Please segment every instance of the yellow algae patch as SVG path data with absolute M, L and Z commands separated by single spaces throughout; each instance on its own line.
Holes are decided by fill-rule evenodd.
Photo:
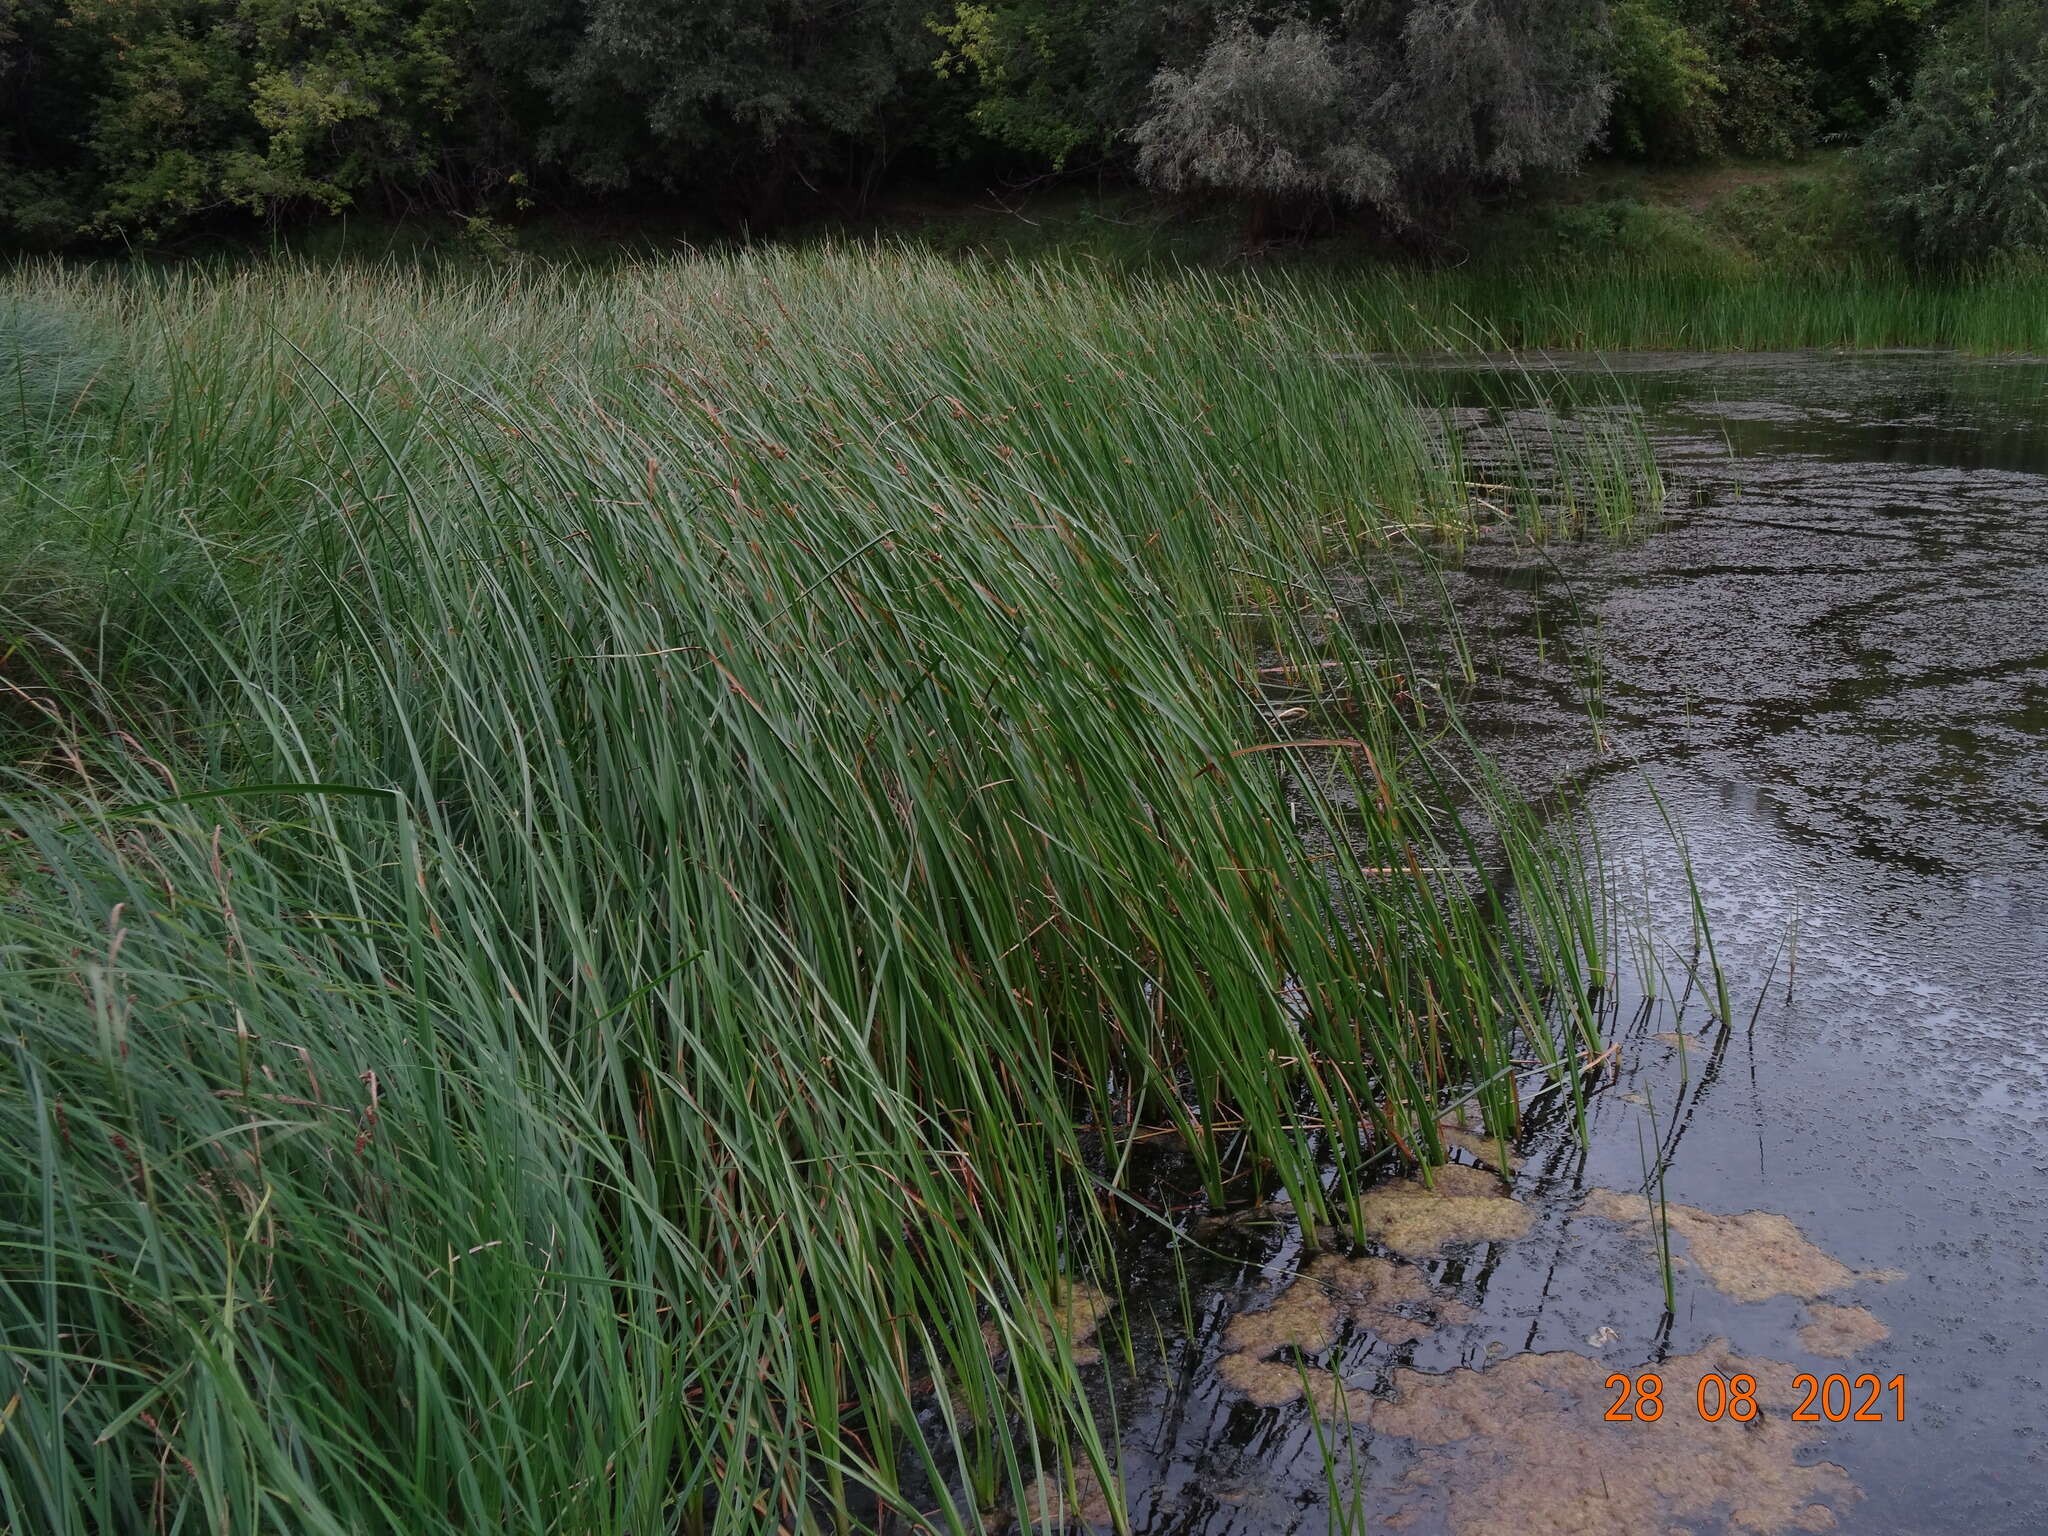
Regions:
M 1447 1121 L 1439 1125 L 1439 1133 L 1445 1145 L 1459 1149 L 1481 1162 L 1509 1173 L 1520 1171 L 1521 1159 L 1511 1153 L 1503 1154 L 1500 1143 L 1487 1135 L 1482 1128 L 1471 1128 L 1455 1122 Z
M 1345 1386 L 1330 1370 L 1302 1365 L 1297 1356 L 1319 1353 L 1334 1341 L 1339 1323 L 1346 1316 L 1390 1343 L 1419 1339 L 1441 1323 L 1471 1321 L 1475 1314 L 1458 1300 L 1437 1296 L 1419 1270 L 1382 1258 L 1348 1259 L 1325 1253 L 1265 1309 L 1239 1314 L 1226 1326 L 1218 1369 L 1221 1380 L 1262 1407 L 1271 1407 L 1300 1400 L 1306 1392 L 1317 1412 L 1330 1417 L 1356 1417 L 1364 1411 L 1363 1394 Z
M 1218 1378 L 1262 1408 L 1280 1406 L 1306 1397 L 1313 1409 L 1325 1417 L 1347 1418 L 1363 1415 L 1365 1393 L 1345 1387 L 1334 1373 L 1324 1368 L 1302 1365 L 1293 1360 L 1260 1359 L 1247 1354 L 1229 1354 L 1218 1362 Z
M 1739 1301 L 1760 1301 L 1784 1294 L 1810 1300 L 1848 1287 L 1862 1277 L 1815 1246 L 1782 1214 L 1759 1211 L 1722 1215 L 1674 1203 L 1664 1209 L 1670 1231 L 1686 1240 L 1691 1257 L 1718 1290 Z M 1649 1226 L 1653 1210 L 1645 1197 L 1596 1188 L 1588 1193 L 1582 1208 L 1619 1224 Z
M 1706 1042 L 1709 1037 L 1707 1033 L 1688 1034 L 1681 1032 L 1654 1033 L 1650 1038 L 1655 1041 L 1670 1047 L 1676 1048 L 1682 1045 L 1690 1046 Z
M 1076 1526 L 1097 1527 L 1112 1525 L 1116 1519 L 1111 1497 L 1090 1466 L 1074 1468 L 1071 1483 L 1053 1474 L 1042 1475 L 1027 1489 L 1022 1505 L 1023 1522 L 1028 1528 L 1043 1531 L 1064 1531 Z
M 1224 1334 L 1225 1349 L 1253 1358 L 1264 1358 L 1289 1347 L 1311 1354 L 1325 1349 L 1334 1341 L 1339 1308 L 1319 1285 L 1303 1280 L 1289 1286 L 1267 1309 L 1240 1314 L 1231 1320 Z
M 1419 1269 L 1379 1257 L 1347 1259 L 1329 1253 L 1316 1259 L 1305 1272 L 1305 1277 L 1323 1287 L 1333 1298 L 1347 1305 L 1373 1304 L 1386 1307 L 1402 1302 L 1428 1301 L 1434 1297 L 1427 1280 Z
M 1393 1374 L 1394 1399 L 1354 1403 L 1375 1434 L 1398 1435 L 1417 1444 L 1417 1459 L 1402 1486 L 1442 1501 L 1453 1536 L 1524 1536 L 1533 1532 L 1568 1532 L 1575 1536 L 1627 1536 L 1684 1529 L 1724 1513 L 1729 1529 L 1757 1536 L 1832 1529 L 1836 1516 L 1823 1500 L 1845 1503 L 1859 1495 L 1841 1467 L 1799 1463 L 1816 1430 L 1790 1421 L 1792 1366 L 1735 1356 L 1721 1339 L 1696 1354 L 1669 1358 L 1653 1368 L 1662 1380 L 1663 1414 L 1654 1422 L 1608 1422 L 1603 1417 L 1615 1400 L 1609 1364 L 1572 1353 L 1524 1354 L 1482 1369 L 1462 1368 L 1437 1376 L 1403 1368 Z M 1754 1376 L 1761 1412 L 1746 1423 L 1702 1418 L 1696 1401 L 1702 1376 Z
M 1089 1343 L 1102 1321 L 1114 1308 L 1114 1300 L 1099 1288 L 1063 1279 L 1042 1311 L 1034 1319 L 1040 1339 L 1050 1348 L 1064 1338 L 1071 1350 L 1073 1362 L 1079 1366 L 1100 1362 L 1101 1352 Z M 991 1356 L 1002 1356 L 1007 1348 L 1000 1324 L 992 1320 L 983 1325 L 982 1338 Z
M 1815 1303 L 1809 1309 L 1809 1321 L 1797 1331 L 1801 1347 L 1811 1354 L 1845 1359 L 1890 1339 L 1889 1328 L 1866 1309 L 1858 1306 Z
M 1454 1244 L 1510 1240 L 1527 1235 L 1534 1215 L 1528 1207 L 1507 1195 L 1496 1175 L 1461 1165 L 1446 1165 L 1433 1170 L 1430 1184 L 1424 1184 L 1420 1175 L 1375 1188 L 1361 1202 L 1361 1233 L 1398 1252 L 1413 1255 L 1433 1255 Z
M 1101 1352 L 1089 1343 L 1103 1320 L 1115 1306 L 1112 1298 L 1098 1288 L 1066 1281 L 1054 1297 L 1047 1323 L 1051 1336 L 1066 1339 L 1071 1347 L 1075 1364 L 1093 1364 L 1101 1359 Z
M 1418 1269 L 1378 1257 L 1348 1259 L 1326 1254 L 1314 1262 L 1305 1273 L 1305 1281 L 1318 1284 L 1348 1310 L 1353 1321 L 1389 1343 L 1406 1343 L 1422 1337 L 1439 1325 L 1471 1322 L 1477 1314 L 1456 1299 L 1438 1296 Z

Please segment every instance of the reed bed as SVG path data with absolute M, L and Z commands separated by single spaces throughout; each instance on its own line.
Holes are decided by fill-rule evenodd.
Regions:
M 1337 613 L 1323 572 L 1471 522 L 1472 478 L 1387 375 L 1331 359 L 1358 339 L 1323 299 L 1216 279 L 1129 280 L 848 249 L 644 263 L 601 274 L 255 267 L 208 273 L 26 269 L 7 300 L 93 364 L 89 376 L 18 362 L 0 498 L 0 1014 L 0 1526 L 25 1532 L 886 1531 L 977 1529 L 1083 1470 L 1113 1486 L 1116 1437 L 1064 1321 L 1083 1282 L 1113 1290 L 1117 1230 L 1179 1219 L 1123 1179 L 1138 1137 L 1177 1145 L 1191 1206 L 1287 1193 L 1312 1231 L 1396 1162 L 1437 1157 L 1442 1106 L 1476 1095 L 1490 1131 L 1513 1134 L 1522 1062 L 1570 1071 L 1593 1044 L 1604 922 L 1580 862 L 1471 757 L 1447 708 Z
M 1934 348 L 1982 354 L 2048 355 L 2048 280 L 2039 265 L 2016 262 L 1953 278 L 1909 274 L 1894 266 L 1867 268 L 1851 263 L 1803 271 L 1702 272 L 1658 264 L 1608 260 L 1587 268 L 1527 267 L 1374 275 L 1327 285 L 1353 333 L 1372 349 L 1402 352 L 1614 349 L 1744 351 L 1820 348 Z

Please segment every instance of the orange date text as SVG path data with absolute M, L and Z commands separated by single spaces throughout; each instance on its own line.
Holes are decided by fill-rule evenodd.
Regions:
M 1803 1398 L 1789 1415 L 1794 1422 L 1903 1422 L 1905 1418 L 1905 1376 L 1898 1375 L 1885 1382 L 1872 1373 L 1851 1378 L 1838 1372 L 1821 1377 L 1803 1372 L 1792 1379 L 1793 1395 Z M 1755 1377 L 1745 1373 L 1728 1376 L 1709 1372 L 1700 1378 L 1694 1390 L 1692 1407 L 1701 1420 L 1747 1422 L 1760 1414 Z M 1654 1423 L 1663 1417 L 1667 1408 L 1664 1379 L 1656 1372 L 1616 1373 L 1607 1378 L 1606 1387 L 1618 1395 L 1603 1417 L 1610 1422 Z

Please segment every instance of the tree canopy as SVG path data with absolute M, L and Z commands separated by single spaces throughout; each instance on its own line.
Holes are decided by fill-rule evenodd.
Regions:
M 678 210 L 727 226 L 770 227 L 803 203 L 857 203 L 897 175 L 1032 178 L 1083 171 L 1141 179 L 1171 196 L 1240 202 L 1256 230 L 1353 209 L 1413 238 L 1437 229 L 1472 198 L 1601 153 L 1666 161 L 1800 154 L 1815 144 L 1876 136 L 1888 165 L 1924 167 L 1943 191 L 1889 193 L 1892 224 L 1903 232 L 1966 216 L 1997 240 L 2024 236 L 2018 203 L 1985 225 L 1964 185 L 2007 150 L 1967 104 L 1994 88 L 2007 106 L 2034 100 L 1970 62 L 1961 0 L 494 0 L 13 0 L 0 11 L 0 236 L 17 245 L 160 238 L 197 227 L 312 218 L 349 209 L 500 216 L 540 201 Z M 2037 3 L 1999 5 L 2004 54 L 2016 60 L 2043 31 Z

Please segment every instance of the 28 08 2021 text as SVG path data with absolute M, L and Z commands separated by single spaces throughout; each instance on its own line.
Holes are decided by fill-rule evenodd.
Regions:
M 1805 1395 L 1789 1415 L 1794 1422 L 1905 1422 L 1905 1375 L 1883 1380 L 1869 1372 L 1852 1378 L 1837 1372 L 1822 1377 L 1802 1372 L 1793 1378 L 1793 1391 Z M 1702 1420 L 1747 1422 L 1763 1412 L 1756 1399 L 1758 1386 L 1754 1377 L 1745 1373 L 1727 1376 L 1709 1372 L 1700 1378 L 1694 1393 L 1694 1408 Z M 1632 1376 L 1617 1371 L 1604 1384 L 1619 1394 L 1603 1416 L 1609 1422 L 1655 1423 L 1664 1417 L 1663 1377 L 1656 1372 L 1643 1372 Z M 1889 1412 L 1884 1405 L 1886 1394 L 1890 1394 Z

